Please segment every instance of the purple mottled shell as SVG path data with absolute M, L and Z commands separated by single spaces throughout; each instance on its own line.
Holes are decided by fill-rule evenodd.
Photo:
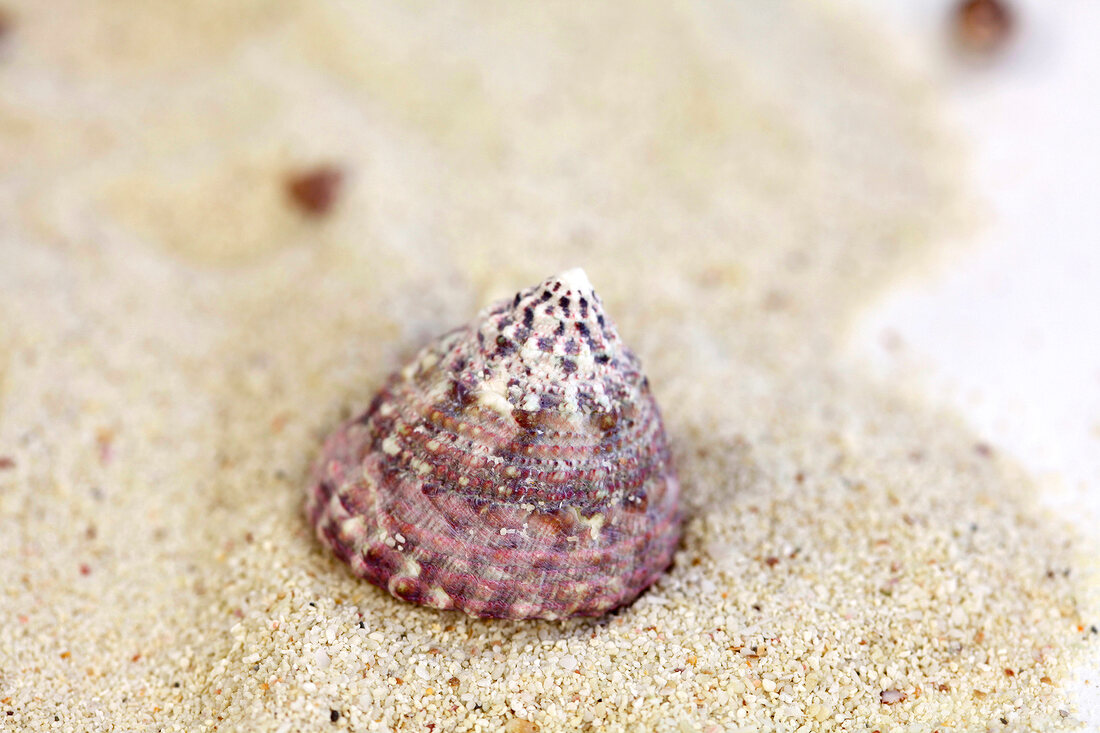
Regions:
M 678 486 L 659 412 L 636 357 L 624 347 L 581 269 L 561 274 L 486 309 L 470 324 L 442 336 L 387 381 L 364 414 L 340 427 L 328 440 L 314 470 L 306 509 L 320 539 L 358 574 L 402 599 L 442 609 L 457 608 L 473 616 L 552 619 L 598 615 L 632 601 L 669 566 L 679 535 Z

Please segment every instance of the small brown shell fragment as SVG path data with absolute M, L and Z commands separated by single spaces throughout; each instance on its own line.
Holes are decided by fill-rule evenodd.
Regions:
M 680 535 L 679 488 L 658 409 L 636 357 L 623 344 L 582 270 L 575 268 L 487 308 L 472 323 L 441 336 L 386 382 L 365 413 L 342 426 L 327 440 L 308 493 L 307 512 L 322 542 L 361 576 L 402 599 L 442 609 L 455 608 L 479 617 L 551 619 L 598 615 L 630 602 L 668 567 Z
M 889 689 L 880 692 L 880 701 L 882 704 L 889 705 L 897 704 L 905 701 L 908 696 L 904 693 L 896 689 Z

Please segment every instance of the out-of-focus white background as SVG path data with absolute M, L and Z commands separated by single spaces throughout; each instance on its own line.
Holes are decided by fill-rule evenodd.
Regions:
M 1010 1 L 1015 13 L 1015 33 L 1004 49 L 981 62 L 958 54 L 951 44 L 948 24 L 953 3 L 922 0 L 850 0 L 888 28 L 904 60 L 930 69 L 949 100 L 948 117 L 968 143 L 966 165 L 979 195 L 976 242 L 929 277 L 907 284 L 887 297 L 858 327 L 853 348 L 889 379 L 910 379 L 936 399 L 958 408 L 984 438 L 1045 480 L 1047 502 L 1094 539 L 1100 539 L 1100 98 L 1100 4 L 1092 0 Z M 1082 671 L 1075 691 L 1081 717 L 1093 727 L 1100 726 L 1100 666 L 1095 661 Z

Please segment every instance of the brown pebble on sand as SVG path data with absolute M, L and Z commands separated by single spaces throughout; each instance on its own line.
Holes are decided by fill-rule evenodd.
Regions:
M 954 31 L 957 42 L 967 50 L 984 54 L 995 52 L 1005 45 L 1012 34 L 1015 23 L 1012 11 L 1005 3 L 998 0 L 965 0 L 956 7 L 954 18 Z
M 288 175 L 285 185 L 286 192 L 290 200 L 302 213 L 312 217 L 319 217 L 329 213 L 337 198 L 345 175 L 341 169 L 332 165 L 322 165 L 294 172 Z

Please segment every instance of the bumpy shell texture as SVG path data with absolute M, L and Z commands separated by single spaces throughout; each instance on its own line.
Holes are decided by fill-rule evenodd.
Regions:
M 598 615 L 632 601 L 668 567 L 680 535 L 679 490 L 659 412 L 637 358 L 624 346 L 582 270 L 575 268 L 489 307 L 468 325 L 441 336 L 386 382 L 366 412 L 331 434 L 315 467 L 306 508 L 319 538 L 356 573 L 401 599 L 441 609 L 457 609 L 478 617 L 554 619 Z

